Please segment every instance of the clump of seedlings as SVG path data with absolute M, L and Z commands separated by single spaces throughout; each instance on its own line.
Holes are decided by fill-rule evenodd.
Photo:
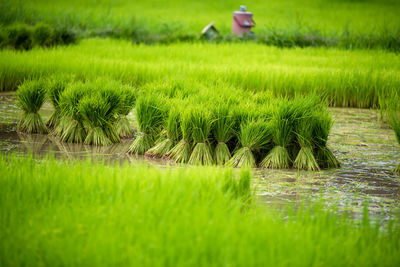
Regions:
M 66 77 L 63 77 L 55 76 L 50 78 L 47 82 L 47 90 L 48 98 L 52 104 L 54 109 L 53 113 L 51 115 L 46 124 L 49 128 L 54 129 L 59 124 L 62 117 L 61 114 L 60 103 L 60 99 L 61 95 L 66 88 L 70 80 Z
M 193 140 L 192 134 L 193 128 L 192 130 L 191 118 L 192 114 L 190 110 L 187 110 L 181 114 L 181 122 L 180 127 L 182 135 L 182 139 L 170 150 L 169 154 L 169 158 L 178 163 L 188 163 L 191 155 L 193 146 L 192 144 Z
M 256 120 L 250 120 L 242 122 L 238 138 L 241 146 L 234 154 L 230 160 L 229 164 L 235 167 L 257 167 L 257 162 L 254 153 L 255 153 L 264 148 L 271 142 L 271 128 L 270 124 L 265 121 L 261 119 Z
M 275 168 L 277 169 L 290 168 L 292 161 L 288 149 L 292 142 L 294 138 L 295 134 L 295 123 L 296 123 L 293 112 L 294 111 L 292 107 L 290 102 L 285 102 L 277 109 L 273 115 L 272 120 L 272 139 L 275 146 L 261 162 L 261 167 L 268 168 Z
M 55 132 L 56 134 L 60 135 L 61 141 L 65 142 L 74 143 L 82 143 L 86 140 L 87 132 L 83 123 L 84 119 L 80 111 L 79 105 L 82 98 L 85 96 L 89 95 L 91 90 L 88 89 L 86 84 L 82 82 L 78 82 L 73 84 L 72 84 L 62 93 L 59 104 L 63 118 L 61 123 L 59 123 Z
M 39 113 L 38 113 L 45 101 L 46 95 L 46 90 L 44 87 L 44 82 L 41 80 L 37 81 L 26 81 L 18 88 L 17 93 L 18 104 L 23 112 L 22 117 L 18 123 L 17 127 L 18 131 L 31 134 L 44 134 L 48 132 L 48 130 Z
M 156 137 L 159 132 L 166 113 L 161 100 L 159 96 L 155 94 L 149 94 L 149 95 L 138 98 L 136 105 L 136 118 L 138 123 L 139 129 L 135 139 L 129 148 L 128 153 L 139 155 L 142 155 L 154 145 Z
M 300 149 L 295 160 L 294 161 L 293 166 L 298 169 L 314 171 L 321 170 L 314 156 L 313 152 L 312 139 L 313 141 L 312 124 L 315 122 L 313 116 L 306 117 L 301 118 L 296 130 L 296 135 L 297 141 L 300 146 Z
M 231 158 L 231 154 L 227 144 L 231 139 L 234 135 L 235 120 L 234 120 L 229 111 L 229 105 L 219 105 L 216 109 L 214 114 L 215 119 L 213 123 L 212 133 L 214 138 L 217 143 L 215 149 L 214 156 L 215 154 L 215 160 L 218 165 L 222 165 L 228 162 Z
M 161 136 L 154 146 L 146 152 L 146 155 L 153 156 L 164 157 L 168 157 L 171 150 L 177 143 L 181 139 L 180 118 L 180 110 L 172 106 L 169 111 L 168 117 L 165 123 L 165 128 Z
M 87 130 L 87 135 L 84 141 L 85 144 L 102 146 L 114 144 L 121 141 L 114 127 L 117 112 L 120 108 L 121 100 L 119 92 L 112 89 L 103 89 L 98 92 L 93 93 L 83 98 L 79 103 L 79 111 L 84 120 L 84 125 Z
M 205 109 L 201 108 L 196 108 L 191 110 L 189 122 L 190 126 L 192 129 L 192 137 L 194 144 L 194 148 L 189 159 L 189 164 L 206 165 L 210 165 L 213 163 L 213 159 L 209 142 L 208 137 L 210 135 L 212 124 L 212 119 L 210 114 Z
M 400 144 L 400 108 L 399 99 L 398 97 L 394 97 L 393 99 L 392 97 L 392 103 L 390 103 L 390 106 L 388 111 L 388 115 L 390 123 L 391 126 L 395 133 L 396 138 L 399 144 Z M 395 174 L 400 175 L 400 161 L 399 164 L 395 167 L 394 172 Z
M 315 121 L 312 125 L 313 131 L 312 136 L 313 134 L 313 141 L 316 152 L 316 158 L 317 162 L 320 167 L 325 169 L 330 168 L 337 168 L 341 166 L 339 162 L 332 152 L 327 146 L 328 137 L 332 126 L 332 121 L 331 117 L 326 110 L 320 110 L 317 116 L 314 117 Z
M 118 133 L 121 138 L 128 138 L 133 137 L 134 133 L 129 121 L 127 117 L 128 115 L 134 107 L 136 100 L 136 94 L 132 87 L 123 87 L 120 89 L 121 95 L 121 103 L 120 108 L 118 112 L 115 124 L 115 128 L 117 133 Z

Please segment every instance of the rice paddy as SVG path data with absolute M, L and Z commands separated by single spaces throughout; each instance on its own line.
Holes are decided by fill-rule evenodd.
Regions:
M 95 36 L 127 39 L 135 43 L 144 43 L 148 44 L 182 42 L 201 42 L 200 31 L 213 20 L 220 34 L 211 42 L 237 42 L 241 40 L 231 35 L 232 12 L 238 10 L 240 4 L 245 4 L 249 11 L 253 12 L 257 26 L 254 28 L 255 36 L 246 40 L 281 47 L 334 46 L 348 49 L 363 48 L 376 48 L 394 51 L 399 51 L 400 45 L 399 25 L 400 21 L 398 15 L 400 8 L 398 1 L 392 0 L 371 0 L 365 1 L 343 0 L 330 1 L 326 0 L 306 0 L 301 2 L 290 0 L 270 0 L 266 2 L 259 0 L 249 0 L 243 3 L 227 0 L 215 2 L 210 0 L 200 1 L 175 1 L 169 0 L 161 2 L 152 0 L 144 2 L 113 0 L 101 0 L 67 1 L 57 0 L 50 3 L 45 0 L 14 1 L 4 0 L 0 3 L 0 25 L 12 25 L 16 23 L 25 23 L 31 25 L 42 23 L 53 25 L 62 30 L 69 29 L 81 38 L 93 37 Z
M 79 1 L 0 1 L 0 92 L 0 130 L 0 266 L 261 266 L 400 266 L 400 66 L 399 3 L 391 0 L 376 1 L 274 0 L 267 1 L 251 0 L 243 4 L 254 14 L 253 32 L 237 35 L 231 32 L 232 12 L 240 8 L 235 1 L 151 1 L 87 0 Z M 212 20 L 217 30 L 201 36 L 201 29 Z
M 79 45 L 46 49 L 34 49 L 23 53 L 7 50 L 0 51 L 0 90 L 16 90 L 25 79 L 34 79 L 56 75 L 72 75 L 79 80 L 94 80 L 98 77 L 109 77 L 135 87 L 170 87 L 170 91 L 179 89 L 179 84 L 192 83 L 192 88 L 207 86 L 234 90 L 260 92 L 266 91 L 278 96 L 296 97 L 302 95 L 316 94 L 326 98 L 331 106 L 342 107 L 378 108 L 383 100 L 394 97 L 400 85 L 400 59 L 398 54 L 377 50 L 363 50 L 349 51 L 319 48 L 301 49 L 281 49 L 254 44 L 190 44 L 184 43 L 165 46 L 155 46 L 133 45 L 129 42 L 105 39 L 91 39 L 82 41 Z

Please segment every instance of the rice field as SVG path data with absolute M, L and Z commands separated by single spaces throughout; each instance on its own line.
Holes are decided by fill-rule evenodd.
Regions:
M 370 51 L 366 50 L 349 51 L 321 48 L 299 49 L 282 49 L 249 43 L 235 44 L 189 44 L 157 45 L 153 46 L 137 45 L 132 46 L 131 42 L 106 39 L 90 39 L 83 41 L 78 45 L 48 49 L 36 49 L 25 52 L 6 50 L 0 51 L 0 88 L 4 91 L 16 90 L 24 79 L 45 77 L 54 74 L 72 74 L 78 79 L 95 79 L 99 76 L 111 78 L 136 87 L 151 83 L 162 84 L 189 83 L 188 87 L 196 88 L 198 83 L 208 87 L 227 88 L 224 90 L 235 90 L 255 92 L 268 91 L 275 95 L 292 97 L 314 93 L 326 98 L 331 106 L 342 107 L 379 108 L 381 100 L 394 97 L 400 85 L 400 59 L 398 54 L 379 50 Z
M 5 26 L 20 23 L 31 25 L 38 23 L 46 23 L 62 29 L 71 29 L 82 38 L 97 36 L 128 39 L 140 43 L 167 43 L 183 41 L 198 41 L 202 29 L 213 20 L 221 35 L 213 41 L 220 42 L 231 42 L 236 40 L 230 35 L 231 29 L 232 12 L 238 10 L 240 4 L 245 4 L 249 11 L 253 12 L 257 25 L 254 31 L 256 42 L 283 47 L 328 46 L 336 46 L 348 49 L 361 48 L 380 48 L 399 52 L 400 44 L 399 26 L 400 22 L 398 15 L 400 8 L 398 1 L 394 0 L 368 0 L 364 1 L 344 0 L 306 0 L 301 2 L 290 0 L 251 0 L 241 3 L 229 0 L 217 1 L 171 1 L 140 1 L 102 0 L 66 1 L 58 0 L 50 2 L 45 0 L 31 0 L 27 1 L 15 0 L 2 0 L 0 7 L 0 24 Z
M 251 0 L 244 3 L 257 21 L 254 35 L 232 36 L 232 12 L 239 9 L 239 3 L 232 1 L 154 1 L 86 0 L 80 1 L 0 0 L 0 266 L 354 266 L 400 266 L 400 21 L 398 0 L 343 0 L 267 1 Z M 219 31 L 214 37 L 200 37 L 200 30 L 212 20 Z

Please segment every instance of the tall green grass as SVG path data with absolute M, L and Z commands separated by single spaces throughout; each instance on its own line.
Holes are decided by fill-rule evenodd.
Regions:
M 191 167 L 172 169 L 155 168 L 144 165 L 133 166 L 126 164 L 107 165 L 85 161 L 65 162 L 52 159 L 38 160 L 1 154 L 0 162 L 0 266 L 42 265 L 51 266 L 75 266 L 79 265 L 118 266 L 261 266 L 308 266 L 312 265 L 337 266 L 397 266 L 400 262 L 400 228 L 397 220 L 386 223 L 379 220 L 372 223 L 366 213 L 361 219 L 353 219 L 346 214 L 340 215 L 322 205 L 278 210 L 259 205 L 256 199 L 249 201 L 251 175 L 247 170 L 240 173 L 227 168 Z
M 61 47 L 53 49 L 34 49 L 28 52 L 18 53 L 6 50 L 0 51 L 0 90 L 15 90 L 24 79 L 63 73 L 74 74 L 77 79 L 94 79 L 106 76 L 134 86 L 141 86 L 156 82 L 170 84 L 178 84 L 183 80 L 192 81 L 194 87 L 203 84 L 216 87 L 229 87 L 233 90 L 243 90 L 259 92 L 268 91 L 274 94 L 292 97 L 314 93 L 326 97 L 332 106 L 343 107 L 376 108 L 380 105 L 379 99 L 389 98 L 400 88 L 400 58 L 396 54 L 380 51 L 343 51 L 332 49 L 280 49 L 253 44 L 178 44 L 167 46 L 133 46 L 128 42 L 121 41 L 92 39 L 83 41 L 80 45 L 71 47 Z

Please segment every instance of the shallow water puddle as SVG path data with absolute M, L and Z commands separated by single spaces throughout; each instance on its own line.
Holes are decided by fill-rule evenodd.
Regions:
M 315 172 L 311 172 L 292 170 L 255 170 L 255 188 L 260 201 L 275 205 L 283 205 L 294 202 L 299 203 L 303 201 L 318 201 L 322 198 L 329 204 L 334 204 L 355 214 L 361 214 L 363 209 L 363 203 L 366 198 L 369 202 L 369 210 L 371 214 L 382 214 L 387 217 L 390 212 L 398 212 L 400 207 L 400 178 L 393 175 L 392 170 L 400 160 L 400 147 L 397 143 L 392 130 L 381 125 L 378 112 L 373 110 L 331 108 L 331 111 L 335 121 L 329 140 L 330 146 L 342 165 L 340 169 Z M 124 154 L 132 140 L 124 140 L 119 144 L 107 147 L 97 147 L 78 144 L 68 144 L 61 142 L 55 137 L 43 135 L 28 135 L 15 132 L 15 128 L 20 112 L 15 103 L 15 93 L 0 93 L 0 144 L 2 153 L 12 152 L 22 154 L 31 153 L 35 155 L 45 155 L 51 153 L 57 158 L 72 159 L 79 159 L 90 158 L 95 160 L 114 161 L 145 162 L 159 166 L 175 165 L 159 159 L 152 159 L 144 157 L 134 157 Z M 51 113 L 51 105 L 45 104 L 41 111 L 42 118 L 47 119 Z M 136 119 L 130 114 L 129 118 L 134 125 Z

